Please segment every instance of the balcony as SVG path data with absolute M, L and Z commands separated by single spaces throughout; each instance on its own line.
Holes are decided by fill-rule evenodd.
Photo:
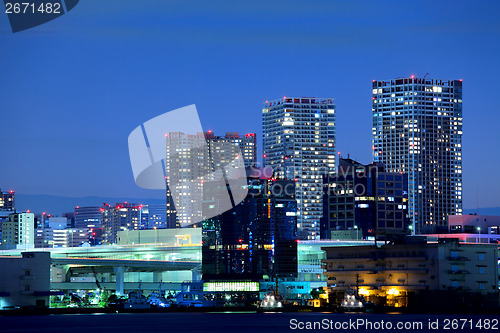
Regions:
M 470 272 L 466 270 L 448 270 L 447 273 L 450 274 L 457 275 L 461 275 L 470 274 Z
M 445 258 L 449 261 L 457 261 L 461 262 L 470 261 L 470 259 L 466 257 L 462 256 L 454 257 L 449 256 L 449 257 Z

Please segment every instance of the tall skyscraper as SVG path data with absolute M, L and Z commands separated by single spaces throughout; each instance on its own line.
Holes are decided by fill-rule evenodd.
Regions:
M 384 163 L 387 172 L 400 172 L 408 174 L 409 200 L 409 212 L 416 233 L 434 232 L 446 229 L 447 215 L 462 215 L 462 80 L 441 80 L 411 77 L 407 78 L 399 78 L 387 81 L 373 81 L 372 113 L 373 117 L 373 153 L 374 161 Z
M 173 175 L 176 181 L 171 182 L 178 184 L 176 189 L 167 188 L 167 203 L 166 216 L 168 228 L 183 227 L 202 220 L 203 182 L 191 181 L 190 180 L 202 178 L 205 182 L 213 181 L 214 171 L 219 170 L 232 163 L 235 158 L 242 158 L 246 167 L 256 166 L 256 136 L 253 132 L 241 137 L 238 132 L 227 132 L 224 137 L 214 135 L 212 131 L 193 135 L 189 135 L 175 131 L 166 135 L 166 174 Z M 172 195 L 172 189 L 178 194 L 178 203 L 183 209 L 176 209 Z M 193 147 L 206 147 L 206 149 L 193 149 Z M 227 177 L 232 178 L 229 173 Z M 184 180 L 180 183 L 177 180 Z
M 297 201 L 298 217 L 297 225 L 299 239 L 319 239 L 320 233 L 320 221 L 323 211 L 322 197 L 323 193 L 323 175 L 335 173 L 335 154 L 336 148 L 335 133 L 335 106 L 332 99 L 301 97 L 286 97 L 266 102 L 263 111 L 263 156 L 264 166 L 273 167 L 275 178 L 294 180 L 296 181 L 295 197 Z

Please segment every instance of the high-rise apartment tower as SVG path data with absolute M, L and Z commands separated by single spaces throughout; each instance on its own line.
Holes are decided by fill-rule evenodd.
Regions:
M 295 197 L 297 201 L 297 226 L 299 239 L 308 240 L 320 239 L 320 219 L 323 213 L 322 194 L 323 175 L 335 173 L 335 154 L 336 148 L 335 133 L 335 106 L 332 99 L 308 97 L 285 97 L 271 101 L 267 101 L 262 111 L 263 119 L 263 156 L 264 166 L 271 166 L 277 179 L 290 179 L 295 180 Z
M 409 211 L 415 233 L 425 233 L 446 230 L 447 215 L 462 215 L 462 80 L 439 80 L 413 77 L 401 78 L 385 81 L 373 81 L 372 93 L 373 145 L 374 162 L 383 162 L 388 172 L 401 172 L 408 175 Z

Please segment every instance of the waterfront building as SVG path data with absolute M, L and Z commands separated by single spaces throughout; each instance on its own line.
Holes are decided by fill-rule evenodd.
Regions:
M 6 308 L 25 307 L 47 308 L 49 306 L 50 288 L 50 272 L 51 262 L 50 253 L 46 252 L 23 252 L 21 257 L 4 257 L 0 258 L 0 265 L 3 269 L 0 269 L 0 309 Z
M 491 299 L 498 307 L 498 246 L 486 244 L 467 244 L 459 243 L 458 239 L 442 239 L 434 243 L 426 243 L 425 237 L 419 236 L 418 238 L 410 237 L 408 243 L 384 245 L 380 247 L 374 246 L 338 247 L 323 247 L 327 257 L 322 261 L 329 289 L 333 293 L 354 291 L 358 297 L 363 296 L 366 300 L 382 305 L 400 307 L 407 306 L 410 299 L 421 305 L 421 301 L 432 300 L 433 304 L 443 304 L 443 306 L 453 306 L 451 300 L 458 296 L 464 299 Z

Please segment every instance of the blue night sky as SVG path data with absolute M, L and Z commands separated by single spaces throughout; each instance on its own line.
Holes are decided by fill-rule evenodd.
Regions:
M 336 98 L 338 151 L 366 163 L 371 162 L 371 80 L 413 75 L 442 79 L 463 79 L 464 132 L 463 143 L 464 208 L 475 208 L 477 186 L 479 207 L 500 206 L 498 166 L 500 162 L 500 114 L 498 105 L 500 68 L 500 1 L 327 1 L 311 0 L 264 1 L 82 0 L 69 14 L 41 26 L 15 34 L 11 32 L 6 15 L 0 12 L 0 130 L 0 189 L 13 189 L 19 194 L 46 194 L 71 197 L 92 196 L 162 198 L 164 192 L 139 189 L 134 183 L 128 155 L 127 137 L 134 128 L 153 117 L 179 107 L 196 103 L 204 129 L 224 135 L 224 131 L 257 132 L 261 144 L 261 109 L 265 100 L 295 95 Z

